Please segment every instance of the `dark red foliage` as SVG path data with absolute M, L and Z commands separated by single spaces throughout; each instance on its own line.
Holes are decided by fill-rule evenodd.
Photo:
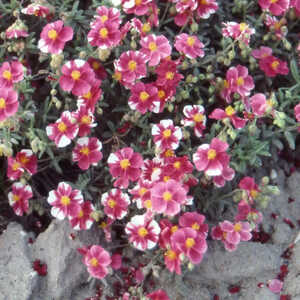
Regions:
M 231 294 L 235 294 L 240 292 L 240 286 L 230 286 L 228 289 L 228 290 Z
M 213 300 L 220 300 L 220 299 L 219 295 L 215 294 Z
M 35 260 L 33 263 L 33 269 L 37 272 L 39 276 L 46 276 L 47 274 L 47 264 L 45 263 L 43 263 L 39 260 Z
M 291 203 L 295 201 L 296 200 L 290 197 L 288 199 L 288 203 Z
M 283 295 L 281 295 L 280 298 L 280 300 L 291 300 L 291 296 L 287 294 Z
M 252 232 L 252 241 L 255 242 L 266 243 L 270 240 L 271 236 L 262 229 L 261 228 L 259 232 Z
M 295 226 L 290 219 L 286 218 L 283 219 L 283 220 L 286 224 L 290 226 L 290 228 L 294 229 L 295 227 Z

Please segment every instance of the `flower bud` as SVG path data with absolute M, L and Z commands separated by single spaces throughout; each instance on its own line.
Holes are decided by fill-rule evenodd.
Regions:
M 199 27 L 199 25 L 198 24 L 193 22 L 191 26 L 191 31 L 194 33 L 198 31 Z
M 105 62 L 107 60 L 111 53 L 111 50 L 107 49 L 98 49 L 98 58 L 103 62 Z
M 261 179 L 261 183 L 264 185 L 267 185 L 269 182 L 269 177 L 265 176 Z

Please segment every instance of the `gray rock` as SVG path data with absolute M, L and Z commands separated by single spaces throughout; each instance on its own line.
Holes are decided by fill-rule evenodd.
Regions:
M 37 273 L 32 268 L 32 259 L 30 253 L 30 247 L 28 243 L 29 235 L 23 231 L 21 225 L 14 223 L 10 223 L 4 233 L 0 237 L 0 266 L 1 264 L 0 273 L 0 299 L 11 300 L 31 300 L 33 291 L 37 283 L 38 279 Z
M 253 279 L 251 280 L 245 280 L 243 283 L 241 291 L 241 295 L 239 299 L 248 300 L 278 300 L 279 296 L 270 291 L 266 285 L 264 287 L 260 288 L 256 285 L 260 282 L 257 280 Z
M 281 220 L 277 222 L 276 223 L 274 227 L 274 231 L 272 235 L 272 239 L 274 244 L 278 244 L 278 245 L 291 243 L 293 237 L 292 230 L 288 225 L 284 223 L 283 224 Z
M 68 221 L 67 220 L 63 221 L 54 220 L 45 232 L 39 235 L 33 246 L 33 254 L 35 259 L 39 259 L 47 264 L 48 268 L 48 274 L 41 281 L 39 286 L 31 300 L 41 300 L 48 299 L 55 300 L 80 299 L 78 295 L 80 290 L 87 288 L 87 281 L 89 276 L 85 266 L 82 261 L 82 257 L 80 253 L 78 253 L 77 248 L 94 244 L 100 244 L 101 238 L 99 231 L 95 230 L 81 231 L 77 232 L 73 231 Z M 75 233 L 76 237 L 73 241 L 70 237 L 71 232 Z M 85 294 L 81 299 L 93 295 L 94 291 L 90 291 L 91 295 Z
M 287 180 L 287 184 L 290 196 L 295 199 L 300 199 L 300 191 L 299 187 L 300 183 L 300 172 L 294 172 Z
M 187 277 L 192 278 L 197 276 L 198 280 L 203 282 L 216 284 L 221 281 L 230 284 L 234 284 L 243 279 L 244 278 L 254 277 L 266 272 L 270 273 L 272 271 L 278 270 L 280 263 L 280 248 L 274 245 L 246 242 L 239 245 L 235 252 L 226 252 L 218 242 L 211 242 L 207 254 L 201 263 L 194 271 L 187 274 Z

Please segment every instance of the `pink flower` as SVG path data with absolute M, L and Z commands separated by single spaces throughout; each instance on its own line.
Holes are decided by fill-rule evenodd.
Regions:
M 0 70 L 0 87 L 3 88 L 12 88 L 14 83 L 16 83 L 22 81 L 24 77 L 23 66 L 19 61 L 13 61 L 11 62 L 4 62 L 1 67 Z
M 179 213 L 181 208 L 180 205 L 185 204 L 187 196 L 187 192 L 180 183 L 171 179 L 166 182 L 162 181 L 154 184 L 151 190 L 151 198 L 153 210 L 158 213 L 163 213 L 169 216 L 173 216 Z
M 135 201 L 136 201 L 137 207 L 140 209 L 147 208 L 145 209 L 150 210 L 152 209 L 151 192 L 152 191 L 150 191 L 153 185 L 151 182 L 147 182 L 145 181 L 139 180 L 138 184 L 136 185 L 134 189 L 132 189 L 129 191 L 132 196 L 132 200 Z
M 171 244 L 173 248 L 185 254 L 190 261 L 194 264 L 198 264 L 202 261 L 203 255 L 207 250 L 207 246 L 206 241 L 204 236 L 200 234 L 195 230 L 191 228 L 187 227 L 183 228 L 177 230 L 171 237 Z
M 129 181 L 137 181 L 141 174 L 141 168 L 143 165 L 143 161 L 142 156 L 138 153 L 134 152 L 132 148 L 127 147 L 122 149 L 121 149 L 114 153 L 111 153 L 108 159 L 108 163 L 111 175 L 114 177 L 119 177 L 114 184 L 115 188 L 116 187 L 128 188 Z
M 170 272 L 174 272 L 175 271 L 179 276 L 181 273 L 181 269 L 180 265 L 181 265 L 180 255 L 180 251 L 170 248 L 164 253 L 164 261 L 166 266 Z
M 265 113 L 268 107 L 268 104 L 265 95 L 260 93 L 258 93 L 254 95 L 249 99 L 250 101 L 250 105 L 253 112 L 256 116 L 262 117 Z
M 205 219 L 205 216 L 196 212 L 185 212 L 179 219 L 179 225 L 182 227 L 187 227 L 191 228 L 195 230 L 205 238 L 207 237 L 208 231 L 208 225 L 204 223 Z
M 49 7 L 41 5 L 36 3 L 31 3 L 33 4 L 30 4 L 26 7 L 21 10 L 22 13 L 24 14 L 37 16 L 45 18 L 46 17 L 49 15 L 50 15 L 51 11 L 50 11 Z
M 192 164 L 189 160 L 187 156 L 183 156 L 181 157 L 170 157 L 165 159 L 166 161 L 165 165 L 163 169 L 163 173 L 171 178 L 179 181 L 180 180 L 186 175 L 192 173 L 193 169 L 193 165 Z
M 25 185 L 20 182 L 17 182 L 12 185 L 12 191 L 8 193 L 8 197 L 9 203 L 12 207 L 16 215 L 21 216 L 25 213 L 27 213 L 29 208 L 29 205 L 28 200 L 33 196 L 31 187 L 29 185 Z
M 87 109 L 89 108 L 83 104 L 84 105 L 80 105 L 77 111 L 73 113 L 73 116 L 76 118 L 78 126 L 79 126 L 78 136 L 82 137 L 87 135 L 90 134 L 91 128 L 98 126 L 97 125 L 97 123 L 94 123 L 94 119 L 95 119 L 94 115 L 91 110 Z
M 92 205 L 90 201 L 85 201 L 81 203 L 80 204 L 80 209 L 77 215 L 75 216 L 69 216 L 69 220 L 73 229 L 76 230 L 87 230 L 87 229 L 91 228 L 92 225 L 95 219 L 91 218 L 91 214 L 95 209 L 93 205 Z
M 108 272 L 108 268 L 111 263 L 111 259 L 109 253 L 100 246 L 96 245 L 94 245 L 89 248 L 84 257 L 84 263 L 87 267 L 87 269 L 91 276 L 100 279 L 104 278 L 107 274 Z
M 112 189 L 107 194 L 107 192 L 102 195 L 101 199 L 101 203 L 104 207 L 104 211 L 107 216 L 112 219 L 122 219 L 127 215 L 128 209 L 130 202 L 129 196 L 121 191 L 120 189 Z
M 262 221 L 263 217 L 262 213 L 255 209 L 250 206 L 246 200 L 241 200 L 238 205 L 238 213 L 235 217 L 235 221 L 237 222 L 247 220 L 251 223 L 252 227 L 253 227 L 254 224 L 255 229 L 259 223 L 260 224 Z
M 246 191 L 250 203 L 252 203 L 258 195 L 260 191 L 258 186 L 255 182 L 255 180 L 251 177 L 245 176 L 239 183 L 239 188 L 245 191 Z
M 68 111 L 64 111 L 61 115 L 61 117 L 54 123 L 49 124 L 46 128 L 46 132 L 49 138 L 53 141 L 54 141 L 57 147 L 64 147 L 70 144 L 72 139 L 73 139 L 77 136 L 78 130 L 78 126 L 76 122 L 76 120 L 72 115 L 72 113 Z
M 15 38 L 26 37 L 29 35 L 27 26 L 22 22 L 20 18 L 18 18 L 12 25 L 7 28 L 5 34 L 6 34 L 6 38 L 11 39 Z
M 139 82 L 138 83 L 132 86 L 131 89 L 131 95 L 128 101 L 129 105 L 132 110 L 136 110 L 143 114 L 144 114 L 148 111 L 159 112 L 159 108 L 160 104 L 159 101 L 157 88 L 153 84 L 149 83 L 143 84 L 145 83 Z
M 107 22 L 112 22 L 116 23 L 121 24 L 120 11 L 116 8 L 110 8 L 106 6 L 102 5 L 104 6 L 99 6 L 96 11 L 97 13 L 97 15 L 95 17 L 96 21 L 101 21 L 103 24 Z
M 101 63 L 100 60 L 96 59 L 90 56 L 87 62 L 88 62 L 90 66 L 93 70 L 97 79 L 100 80 L 104 80 L 107 76 L 107 75 L 106 71 L 104 67 Z M 97 84 L 100 85 L 100 83 Z
M 291 0 L 290 3 L 290 8 L 294 8 L 295 12 L 298 17 L 300 16 L 300 1 L 298 0 Z
M 287 11 L 289 7 L 289 0 L 259 0 L 258 2 L 260 6 L 263 10 L 269 10 L 272 14 L 276 16 L 281 15 Z
M 268 47 L 262 46 L 258 49 L 256 49 L 251 52 L 251 54 L 254 58 L 261 59 L 265 58 L 272 55 L 272 49 Z
M 83 201 L 83 197 L 80 191 L 76 189 L 73 190 L 71 186 L 64 182 L 60 182 L 56 190 L 50 191 L 47 201 L 52 206 L 51 210 L 51 214 L 55 217 L 60 220 L 64 219 L 66 217 L 75 217 L 79 214 L 81 209 L 81 205 L 80 205 Z
M 218 7 L 216 0 L 198 0 L 198 6 L 196 12 L 197 12 L 197 16 L 202 19 L 206 19 L 210 17 L 209 16 L 217 11 Z
M 152 126 L 152 130 L 151 131 L 155 145 L 162 150 L 171 149 L 177 149 L 179 145 L 179 142 L 182 138 L 182 132 L 180 128 L 181 127 L 174 126 L 172 121 L 173 120 L 170 119 L 166 120 L 161 120 L 159 124 L 156 124 Z
M 274 56 L 271 55 L 267 57 L 260 60 L 259 63 L 260 69 L 264 71 L 266 75 L 270 77 L 274 77 L 278 74 L 286 75 L 289 73 L 289 69 L 286 62 L 279 59 Z
M 82 96 L 90 91 L 91 86 L 92 86 L 95 79 L 95 75 L 88 62 L 80 59 L 76 59 L 67 62 L 63 65 L 61 70 L 62 74 L 59 80 L 60 85 L 63 90 L 69 92 L 71 91 L 74 95 L 78 96 Z
M 159 108 L 159 112 L 162 112 L 164 109 L 166 103 L 176 92 L 176 88 L 174 87 L 160 86 L 162 85 L 157 84 L 157 82 L 155 82 L 155 84 L 158 90 Z
M 224 110 L 217 108 L 209 115 L 209 118 L 218 120 L 229 119 L 233 124 L 236 129 L 240 129 L 244 127 L 247 121 L 248 120 L 242 119 L 236 116 L 236 113 L 233 107 L 231 106 L 227 106 L 225 110 Z
M 0 122 L 3 121 L 12 116 L 18 111 L 19 104 L 18 99 L 18 94 L 14 90 L 4 87 L 0 87 Z
M 139 250 L 144 251 L 147 249 L 151 249 L 155 247 L 159 238 L 160 228 L 158 224 L 155 220 L 151 219 L 147 219 L 145 214 L 143 215 L 135 215 L 125 227 L 125 231 L 129 236 L 129 241 L 134 244 L 132 245 Z
M 243 23 L 230 22 L 224 23 L 223 21 L 222 25 L 223 23 L 224 28 L 222 28 L 222 33 L 224 37 L 230 37 L 234 39 L 235 40 L 241 41 L 248 45 L 250 40 L 251 35 L 255 33 L 255 30 L 249 27 L 249 25 L 243 22 Z
M 96 46 L 101 49 L 107 49 L 112 48 L 116 46 L 120 43 L 121 39 L 121 33 L 119 27 L 119 22 L 113 21 L 108 19 L 104 22 L 101 20 L 105 18 L 103 16 L 97 19 L 96 20 L 96 21 L 91 24 L 91 29 L 88 33 L 88 41 L 92 46 Z
M 59 20 L 58 21 L 51 23 L 47 24 L 43 29 L 40 35 L 40 39 L 38 43 L 38 47 L 43 53 L 59 54 L 61 53 L 64 47 L 66 42 L 72 40 L 73 36 L 73 30 L 72 28 L 68 26 L 64 26 L 64 25 L 63 21 Z
M 86 137 L 82 137 L 77 140 L 77 143 L 72 153 L 72 160 L 79 163 L 78 164 L 79 168 L 83 170 L 87 170 L 90 166 L 91 165 L 96 166 L 103 156 L 101 152 L 102 146 L 102 144 L 97 138 L 93 137 L 90 138 Z
M 161 35 L 155 36 L 157 35 L 151 34 L 150 34 L 141 39 L 140 42 L 142 48 L 140 51 L 147 57 L 149 66 L 155 66 L 159 64 L 160 60 L 165 58 L 171 55 L 171 51 L 172 49 L 170 44 L 168 40 L 165 36 Z
M 300 103 L 298 104 L 294 107 L 294 111 L 295 117 L 298 123 L 299 121 L 300 123 Z M 299 125 L 298 130 L 300 133 L 300 127 Z
M 201 43 L 197 37 L 198 36 L 192 35 L 190 35 L 183 33 L 177 36 L 176 35 L 175 43 L 175 47 L 177 51 L 182 52 L 189 58 L 203 57 L 204 55 L 204 51 L 202 50 L 204 47 L 203 43 Z
M 146 63 L 147 60 L 145 54 L 139 51 L 133 51 L 129 50 L 131 51 L 123 52 L 120 57 L 118 61 L 117 59 L 115 66 L 116 70 L 120 72 L 122 77 L 121 78 L 127 83 L 133 84 L 133 82 L 140 78 L 145 77 L 147 72 Z
M 273 279 L 268 282 L 268 286 L 269 290 L 276 294 L 279 294 L 281 291 L 283 286 L 283 282 L 280 280 L 277 279 Z
M 122 0 L 122 7 L 125 13 L 128 14 L 134 14 L 140 16 L 147 14 L 151 1 L 152 0 Z
M 201 105 L 186 105 L 183 110 L 183 113 L 185 117 L 182 123 L 185 126 L 189 126 L 194 127 L 194 132 L 197 137 L 201 137 L 203 135 L 203 131 L 206 127 L 206 121 L 205 110 L 203 106 Z
M 196 0 L 188 0 L 184 1 L 180 0 L 173 0 L 172 2 L 176 3 L 176 11 L 179 13 L 184 13 L 186 11 L 192 11 L 196 10 L 198 4 Z
M 214 181 L 215 186 L 219 187 L 223 187 L 224 186 L 226 181 L 230 181 L 234 178 L 235 174 L 235 171 L 231 168 L 227 166 L 222 170 L 222 174 L 218 176 L 214 176 L 213 179 L 213 183 Z
M 229 157 L 226 151 L 228 147 L 227 143 L 222 141 L 217 138 L 213 138 L 210 145 L 208 144 L 203 144 L 197 148 L 197 152 L 193 154 L 193 161 L 198 171 L 204 171 L 205 174 L 209 176 L 218 176 L 222 174 L 223 170 L 228 167 Z
M 111 258 L 111 265 L 112 269 L 117 270 L 121 268 L 122 266 L 122 256 L 120 254 L 116 253 L 112 255 Z
M 148 293 L 146 297 L 150 298 L 152 300 L 170 300 L 170 299 L 165 291 L 164 291 L 160 289 L 156 291 L 149 294 Z
M 277 39 L 281 39 L 288 33 L 283 30 L 283 26 L 286 24 L 286 20 L 284 17 L 279 20 L 275 17 L 274 16 L 266 15 L 265 18 L 265 23 L 268 27 L 271 32 L 274 32 L 277 38 Z

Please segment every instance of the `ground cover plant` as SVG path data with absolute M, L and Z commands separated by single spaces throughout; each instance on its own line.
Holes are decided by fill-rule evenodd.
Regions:
M 262 209 L 266 208 L 271 197 L 279 192 L 268 177 L 257 178 L 253 175 L 258 168 L 265 168 L 296 148 L 300 118 L 299 29 L 300 1 L 276 0 L 243 1 L 187 0 L 160 1 L 142 0 L 82 1 L 56 0 L 16 1 L 1 1 L 0 84 L 1 223 L 10 220 L 12 210 L 20 222 L 45 228 L 52 218 L 68 219 L 74 230 L 87 230 L 95 223 L 106 238 L 102 245 L 87 245 L 79 249 L 90 276 L 105 282 L 108 275 L 115 284 L 110 286 L 107 299 L 157 299 L 169 299 L 166 293 L 151 286 L 151 278 L 162 267 L 178 275 L 209 258 L 207 239 L 220 240 L 227 251 L 234 251 L 241 241 L 250 241 L 263 221 Z M 224 220 L 224 211 L 236 210 L 235 218 Z M 133 250 L 137 258 L 133 261 L 127 257 Z M 282 165 L 288 173 L 290 164 Z M 281 285 L 276 281 L 274 291 Z

